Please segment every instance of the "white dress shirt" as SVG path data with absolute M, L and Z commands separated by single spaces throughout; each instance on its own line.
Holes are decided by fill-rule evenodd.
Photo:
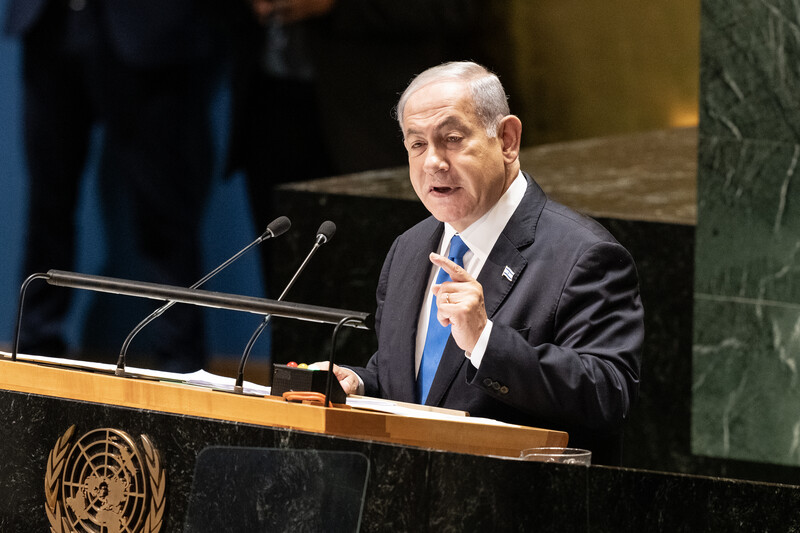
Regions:
M 470 249 L 464 256 L 464 268 L 473 278 L 477 278 L 500 234 L 521 202 L 527 188 L 527 182 L 521 171 L 496 204 L 484 215 L 458 235 Z M 431 290 L 438 273 L 438 267 L 432 266 L 426 290 L 426 295 L 419 313 L 417 329 L 415 360 L 415 370 L 418 374 L 426 337 L 433 295 Z M 493 323 L 489 319 L 472 351 L 464 354 L 477 369 L 479 367 L 487 346 Z M 450 224 L 445 223 L 445 229 L 437 252 L 446 257 L 451 239 L 457 232 Z

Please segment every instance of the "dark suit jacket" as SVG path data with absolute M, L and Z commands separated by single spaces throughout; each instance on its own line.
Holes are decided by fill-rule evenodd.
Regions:
M 472 416 L 487 417 L 511 423 L 569 431 L 571 445 L 593 450 L 595 462 L 610 464 L 619 462 L 621 450 L 621 427 L 637 397 L 643 338 L 643 314 L 634 262 L 626 250 L 599 224 L 547 198 L 539 186 L 527 174 L 528 186 L 524 198 L 497 241 L 478 277 L 484 292 L 487 315 L 494 325 L 480 368 L 476 370 L 451 337 L 446 346 L 426 404 L 468 411 Z M 396 239 L 384 263 L 377 291 L 376 328 L 379 348 L 364 368 L 355 369 L 365 382 L 366 394 L 413 403 L 415 382 L 414 358 L 417 320 L 431 266 L 427 255 L 438 247 L 444 226 L 431 216 Z M 502 275 L 507 266 L 514 273 L 511 281 Z
M 104 3 L 102 22 L 118 56 L 130 64 L 151 67 L 191 61 L 206 57 L 210 53 L 211 42 L 206 18 L 211 0 L 100 0 Z M 5 18 L 5 32 L 12 36 L 24 36 L 40 21 L 51 4 L 65 4 L 65 0 L 9 0 Z

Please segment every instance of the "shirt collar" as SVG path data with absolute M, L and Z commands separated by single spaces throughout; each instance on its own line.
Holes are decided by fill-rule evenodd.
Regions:
M 459 234 L 462 239 L 473 253 L 483 262 L 485 261 L 502 231 L 521 202 L 527 188 L 527 181 L 521 171 L 520 171 L 512 183 L 494 206 L 480 218 Z M 440 249 L 440 254 L 444 255 L 448 248 L 452 236 L 458 233 L 449 223 L 444 223 L 444 232 Z

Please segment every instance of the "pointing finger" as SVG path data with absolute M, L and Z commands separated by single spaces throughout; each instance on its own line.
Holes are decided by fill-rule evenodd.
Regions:
M 474 278 L 468 274 L 464 268 L 459 266 L 455 263 L 444 256 L 435 253 L 431 253 L 429 258 L 432 263 L 446 271 L 454 282 L 467 282 L 474 281 Z

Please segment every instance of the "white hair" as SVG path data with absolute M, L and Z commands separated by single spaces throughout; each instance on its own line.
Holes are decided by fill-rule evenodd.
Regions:
M 412 94 L 423 87 L 435 82 L 450 80 L 460 81 L 466 83 L 473 101 L 475 112 L 490 138 L 496 137 L 498 125 L 503 118 L 510 114 L 506 93 L 497 75 L 477 63 L 464 61 L 445 63 L 428 69 L 413 78 L 401 96 L 395 110 L 395 116 L 399 123 L 402 131 L 404 109 L 408 100 Z

